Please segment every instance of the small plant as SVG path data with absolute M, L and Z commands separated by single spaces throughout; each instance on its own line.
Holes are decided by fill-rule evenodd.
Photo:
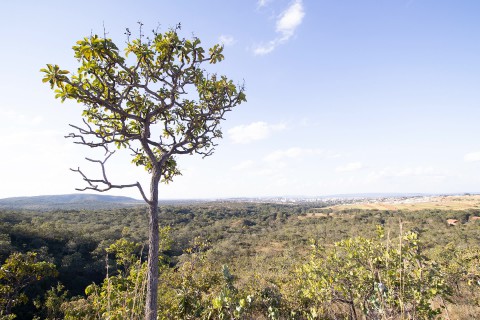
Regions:
M 42 315 L 42 319 L 51 320 L 57 320 L 64 319 L 63 306 L 68 300 L 68 296 L 69 294 L 62 283 L 57 283 L 57 285 L 46 292 L 43 299 L 37 298 L 34 302 L 35 307 L 41 311 Z
M 252 303 L 252 296 L 248 296 L 244 298 L 240 295 L 238 290 L 234 287 L 234 278 L 226 265 L 222 265 L 223 285 L 219 294 L 213 298 L 211 309 L 207 318 L 210 319 L 242 319 L 242 317 L 248 310 Z

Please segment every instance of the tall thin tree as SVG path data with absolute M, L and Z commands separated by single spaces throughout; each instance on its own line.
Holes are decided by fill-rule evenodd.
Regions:
M 123 56 L 111 39 L 95 35 L 79 40 L 72 49 L 80 65 L 74 74 L 55 65 L 49 64 L 42 71 L 44 75 L 43 82 L 48 83 L 62 102 L 69 98 L 83 104 L 83 125 L 69 125 L 75 130 L 66 137 L 75 139 L 74 143 L 105 150 L 105 158 L 100 160 L 85 158 L 89 161 L 99 165 L 102 173 L 99 178 L 90 178 L 79 168 L 71 169 L 80 174 L 88 185 L 80 190 L 108 191 L 112 189 L 134 187 L 138 189 L 148 206 L 149 225 L 148 277 L 145 319 L 157 319 L 157 307 L 159 231 L 158 210 L 158 188 L 160 182 L 169 182 L 180 173 L 175 156 L 196 153 L 206 157 L 212 154 L 216 145 L 215 140 L 222 137 L 220 123 L 226 113 L 246 100 L 243 85 L 236 85 L 226 77 L 207 73 L 204 68 L 205 64 L 214 64 L 224 59 L 222 45 L 215 45 L 205 52 L 198 38 L 184 39 L 179 36 L 180 25 L 164 33 L 153 31 L 151 37 L 143 36 L 140 23 L 140 36 L 133 39 L 127 28 L 127 41 Z M 114 153 L 114 149 L 129 149 L 132 155 L 132 162 L 137 166 L 142 166 L 150 173 L 150 193 L 145 192 L 140 183 L 116 184 L 110 181 L 106 172 L 106 162 Z

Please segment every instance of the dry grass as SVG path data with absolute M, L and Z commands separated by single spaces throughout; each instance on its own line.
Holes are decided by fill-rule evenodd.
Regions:
M 358 203 L 342 205 L 338 205 L 316 210 L 322 211 L 330 209 L 334 212 L 345 210 L 350 210 L 354 209 L 359 210 L 392 210 L 396 211 L 400 210 L 405 211 L 434 210 L 480 210 L 480 195 L 473 195 L 471 196 L 453 196 L 431 197 L 424 200 L 422 199 L 412 199 L 411 202 L 405 201 L 389 201 L 373 203 Z
M 283 243 L 274 241 L 273 241 L 266 245 L 265 245 L 257 247 L 255 251 L 269 254 L 274 253 L 283 252 L 285 247 Z
M 457 304 L 459 305 L 449 304 L 451 305 L 447 305 L 450 319 L 480 319 L 480 308 L 479 306 L 469 305 L 465 305 Z

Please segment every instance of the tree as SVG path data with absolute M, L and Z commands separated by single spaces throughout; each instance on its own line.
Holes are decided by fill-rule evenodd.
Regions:
M 54 264 L 43 261 L 38 262 L 36 253 L 32 252 L 28 252 L 24 254 L 16 252 L 11 254 L 0 268 L 0 319 L 13 319 L 15 316 L 11 314 L 13 307 L 26 303 L 29 300 L 23 290 L 31 284 L 41 280 L 46 277 L 57 276 Z
M 205 157 L 213 153 L 216 139 L 222 136 L 220 123 L 226 113 L 246 100 L 243 85 L 236 85 L 226 77 L 207 73 L 203 66 L 207 64 L 214 64 L 223 60 L 223 47 L 217 44 L 205 52 L 198 38 L 186 39 L 179 37 L 180 25 L 164 33 L 152 31 L 152 38 L 144 36 L 140 22 L 140 36 L 132 40 L 130 32 L 127 28 L 127 41 L 123 56 L 113 41 L 105 36 L 92 35 L 77 42 L 73 49 L 79 65 L 75 75 L 57 65 L 47 64 L 47 68 L 41 70 L 44 74 L 43 82 L 48 82 L 60 100 L 71 99 L 83 104 L 83 126 L 69 125 L 76 131 L 66 136 L 75 139 L 75 143 L 105 150 L 105 158 L 101 160 L 87 158 L 89 162 L 97 163 L 101 168 L 101 178 L 90 178 L 79 168 L 71 170 L 79 173 L 87 184 L 85 188 L 76 190 L 93 190 L 102 192 L 117 188 L 137 187 L 148 206 L 149 225 L 148 281 L 146 303 L 146 319 L 156 319 L 156 309 L 158 278 L 158 246 L 159 242 L 158 209 L 158 187 L 160 182 L 167 183 L 180 174 L 175 156 L 186 154 L 199 154 Z M 150 192 L 147 196 L 139 182 L 128 184 L 114 184 L 107 178 L 105 164 L 114 152 L 112 146 L 118 149 L 129 149 L 132 153 L 132 162 L 137 166 L 143 166 L 150 174 Z

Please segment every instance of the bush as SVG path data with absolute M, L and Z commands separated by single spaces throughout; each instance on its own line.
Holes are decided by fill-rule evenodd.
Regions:
M 361 318 L 360 314 L 369 319 L 399 318 L 418 319 L 432 319 L 441 313 L 441 309 L 432 307 L 432 301 L 437 297 L 448 298 L 452 291 L 445 279 L 445 275 L 436 262 L 428 259 L 420 252 L 416 233 L 410 232 L 402 235 L 396 243 L 384 238 L 383 228 L 378 228 L 378 238 L 370 239 L 360 237 L 352 238 L 336 242 L 332 247 L 324 248 L 314 243 L 310 260 L 298 270 L 300 299 L 302 302 L 301 313 L 308 318 L 330 318 L 347 314 L 353 319 Z

